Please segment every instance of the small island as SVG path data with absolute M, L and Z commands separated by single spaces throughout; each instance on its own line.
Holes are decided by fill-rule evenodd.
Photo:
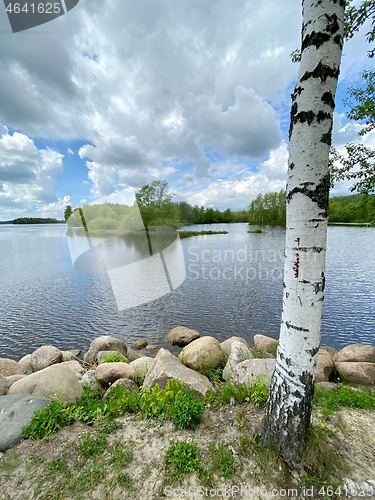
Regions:
M 55 218 L 41 218 L 27 217 L 23 217 L 21 218 L 17 218 L 12 221 L 8 222 L 14 224 L 43 224 L 60 223 L 64 223 L 66 222 L 62 220 L 58 220 Z

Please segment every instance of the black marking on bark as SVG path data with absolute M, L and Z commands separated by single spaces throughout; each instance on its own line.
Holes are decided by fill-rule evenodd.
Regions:
M 306 284 L 310 284 L 310 281 L 306 280 L 300 280 L 300 283 Z
M 286 292 L 286 298 L 290 297 L 289 296 L 289 292 Z
M 332 128 L 333 126 L 332 121 L 329 129 L 326 133 L 322 134 L 321 141 L 322 142 L 330 146 L 331 146 L 332 138 Z
M 318 207 L 324 210 L 324 212 L 319 213 L 318 216 L 322 216 L 325 218 L 327 217 L 328 209 L 328 205 L 330 182 L 330 174 L 329 172 L 322 177 L 320 183 L 316 185 L 315 189 L 308 189 L 307 186 L 299 187 L 295 188 L 289 192 L 286 198 L 288 204 L 296 193 L 301 193 L 305 195 L 318 205 Z
M 302 301 L 299 295 L 298 297 L 299 301 L 301 306 L 302 306 Z
M 315 294 L 318 294 L 320 292 L 324 292 L 325 284 L 325 279 L 323 276 L 322 282 L 320 282 L 316 283 L 315 288 Z
M 319 253 L 325 249 L 322 247 L 313 246 L 311 247 L 293 247 L 292 250 L 296 252 L 300 251 L 305 252 L 310 252 L 310 251 L 314 252 Z
M 291 109 L 291 115 L 289 133 L 289 140 L 291 137 L 295 121 L 295 117 L 297 114 L 298 110 L 298 106 L 297 102 L 294 102 Z
M 291 329 L 289 328 L 299 331 L 309 332 L 311 330 L 305 329 L 303 327 L 299 327 L 291 324 L 292 323 L 286 322 L 285 323 L 288 329 Z
M 313 357 L 316 355 L 319 350 L 318 346 L 317 348 L 313 348 L 306 351 L 308 353 Z
M 340 6 L 343 7 L 345 7 L 345 2 L 346 4 L 345 0 L 337 0 L 333 0 L 333 3 L 336 4 L 337 2 L 338 1 Z
M 303 111 L 299 113 L 294 116 L 294 124 L 298 121 L 302 123 L 306 122 L 307 120 L 308 125 L 312 125 L 311 124 L 314 119 L 316 115 L 315 114 L 312 110 L 308 111 Z
M 335 102 L 333 96 L 331 92 L 325 92 L 321 98 L 322 102 L 323 102 L 329 106 L 330 106 L 333 110 L 335 106 Z
M 299 97 L 304 89 L 302 86 L 297 86 L 299 87 L 295 87 L 294 91 L 291 95 L 291 97 L 293 101 L 295 100 L 298 95 Z
M 301 51 L 305 50 L 306 48 L 310 46 L 315 46 L 317 50 L 321 45 L 327 41 L 329 41 L 331 37 L 329 34 L 320 32 L 316 33 L 317 32 L 313 31 L 304 38 L 302 42 Z
M 315 219 L 310 219 L 309 222 L 325 222 L 325 220 L 323 219 L 319 219 L 313 218 Z
M 291 171 L 292 169 L 293 171 L 293 169 L 295 166 L 294 162 L 293 164 L 292 162 L 289 167 Z
M 283 284 L 283 288 L 286 288 L 286 285 L 284 281 Z M 285 258 L 285 253 L 284 256 Z
M 307 339 L 307 337 L 304 337 L 305 342 Z
M 323 111 L 319 111 L 317 115 L 317 119 L 318 123 L 319 123 L 324 120 L 328 119 L 332 119 L 331 114 Z
M 340 28 L 337 15 L 335 13 L 331 15 L 325 14 L 325 16 L 328 22 L 326 29 L 326 31 L 330 33 L 332 35 L 336 33 Z
M 321 82 L 325 82 L 327 78 L 331 77 L 337 79 L 339 75 L 339 68 L 335 69 L 330 67 L 330 66 L 322 64 L 321 60 L 312 72 L 306 71 L 304 75 L 302 77 L 300 81 L 302 82 L 307 80 L 312 77 L 315 78 L 320 78 Z
M 289 367 L 290 367 L 292 363 L 291 364 L 291 360 L 290 358 L 286 358 L 285 361 L 286 365 Z
M 296 256 L 296 260 L 293 267 L 294 275 L 295 278 L 298 278 L 299 274 L 299 253 L 297 253 Z
M 343 40 L 341 36 L 340 35 L 337 35 L 334 37 L 334 41 L 341 49 L 343 45 Z

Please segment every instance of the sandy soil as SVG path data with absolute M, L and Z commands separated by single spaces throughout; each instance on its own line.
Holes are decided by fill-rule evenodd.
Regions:
M 252 453 L 241 454 L 237 445 L 239 436 L 255 435 L 264 411 L 250 404 L 223 407 L 217 411 L 206 410 L 201 424 L 194 430 L 178 430 L 171 422 L 143 421 L 136 415 L 129 414 L 117 419 L 124 427 L 109 435 L 106 451 L 94 458 L 82 461 L 77 446 L 89 430 L 94 435 L 93 428 L 78 421 L 70 427 L 62 428 L 48 440 L 41 442 L 23 441 L 0 456 L 0 500 L 63 499 L 90 498 L 101 500 L 133 499 L 138 500 L 163 498 L 162 491 L 169 498 L 204 498 L 204 492 L 207 498 L 283 498 L 287 497 L 302 498 L 324 498 L 316 485 L 312 496 L 311 491 L 300 479 L 304 472 L 285 473 L 276 459 L 265 465 Z M 341 463 L 347 469 L 332 474 L 324 487 L 340 482 L 344 485 L 359 483 L 358 498 L 370 498 L 372 484 L 375 499 L 375 411 L 344 409 L 335 415 L 335 424 L 324 423 L 328 442 L 331 429 L 337 433 L 337 440 L 331 445 L 340 456 Z M 182 484 L 175 484 L 174 488 L 181 491 L 163 490 L 163 478 L 169 473 L 164 464 L 164 455 L 172 440 L 193 441 L 199 446 L 202 464 L 208 464 L 208 443 L 226 442 L 236 459 L 234 478 L 222 478 L 219 471 L 213 474 L 210 487 L 206 491 L 197 488 L 203 484 L 194 471 L 186 475 Z M 60 475 L 46 476 L 46 466 L 52 460 L 63 457 L 75 478 L 87 464 L 108 463 L 110 447 L 117 442 L 129 443 L 133 452 L 133 459 L 123 468 L 132 480 L 132 488 L 120 487 L 110 482 L 114 472 L 110 466 L 106 466 L 106 477 L 99 485 L 88 490 L 80 492 L 67 488 Z M 244 405 L 244 425 L 238 429 L 237 412 Z M 326 497 L 344 498 L 351 491 L 342 487 L 336 497 L 329 492 Z M 313 422 L 319 426 L 321 421 L 319 414 L 313 413 Z

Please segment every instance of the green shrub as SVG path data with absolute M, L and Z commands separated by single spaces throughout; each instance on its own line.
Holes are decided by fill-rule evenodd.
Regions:
M 125 387 L 118 385 L 112 389 L 109 393 L 107 397 L 106 404 L 107 405 L 109 414 L 113 417 L 119 415 L 129 412 L 134 413 L 140 409 L 141 396 L 139 390 L 134 390 L 129 394 Z
M 182 429 L 189 427 L 194 428 L 201 420 L 204 410 L 204 402 L 198 398 L 195 398 L 193 391 L 185 391 L 178 394 L 175 399 L 170 413 L 172 421 L 175 424 L 177 428 Z
M 180 394 L 184 386 L 174 379 L 169 381 L 164 389 L 160 389 L 157 383 L 153 388 L 141 388 L 141 398 L 140 402 L 141 416 L 144 419 L 161 416 L 166 417 L 170 416 L 173 403 L 178 394 Z
M 36 412 L 29 426 L 25 426 L 22 431 L 22 437 L 31 439 L 37 441 L 45 439 L 55 432 L 61 427 L 69 423 L 70 419 L 67 413 L 67 406 L 65 402 L 58 400 L 53 400 L 43 409 Z
M 266 381 L 265 376 L 257 376 L 255 382 L 251 385 L 250 390 L 251 399 L 255 406 L 263 406 L 266 404 L 269 394 L 270 389 Z
M 251 396 L 249 388 L 243 383 L 237 385 L 229 381 L 227 384 L 220 387 L 219 392 L 219 398 L 222 402 L 226 404 L 230 404 L 232 397 L 235 401 L 240 402 L 250 401 L 250 396 Z
M 209 447 L 209 451 L 211 459 L 211 466 L 212 470 L 219 470 L 221 475 L 220 476 L 234 478 L 234 467 L 236 466 L 236 462 L 232 452 L 228 448 L 228 446 L 223 443 L 210 443 Z
M 121 353 L 117 351 L 116 353 L 106 355 L 101 359 L 99 364 L 105 363 L 118 362 L 123 362 L 128 363 L 127 359 Z
M 198 446 L 193 442 L 174 441 L 172 440 L 164 458 L 164 462 L 165 468 L 168 470 L 169 482 L 177 481 L 181 482 L 185 473 L 195 471 L 199 469 Z

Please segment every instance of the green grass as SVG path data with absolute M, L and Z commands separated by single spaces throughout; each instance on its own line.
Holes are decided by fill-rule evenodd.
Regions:
M 133 452 L 131 448 L 131 443 L 128 443 L 125 447 L 122 443 L 118 442 L 111 448 L 110 447 L 111 457 L 108 462 L 115 470 L 119 471 L 127 465 L 133 458 Z
M 234 478 L 234 470 L 237 464 L 233 455 L 232 451 L 228 449 L 228 445 L 224 443 L 209 443 L 210 465 L 210 471 L 216 471 L 220 476 L 225 477 Z
M 228 404 L 231 402 L 231 398 L 240 403 L 252 401 L 255 406 L 264 406 L 268 398 L 269 392 L 269 387 L 264 378 L 258 376 L 252 385 L 248 388 L 244 383 L 240 384 L 234 384 L 230 382 L 220 387 L 219 398 L 223 403 Z
M 123 356 L 120 352 L 116 352 L 116 353 L 109 354 L 105 356 L 101 359 L 99 364 L 105 363 L 118 362 L 123 362 L 128 363 L 128 362 L 124 355 Z
M 318 387 L 315 388 L 314 399 L 314 403 L 320 410 L 322 415 L 325 419 L 329 419 L 330 416 L 341 407 L 345 407 L 367 409 L 375 409 L 375 392 L 368 388 L 363 392 L 354 389 L 341 383 L 339 383 L 336 391 L 323 390 Z
M 92 436 L 89 431 L 84 437 L 83 441 L 78 445 L 78 449 L 80 452 L 83 458 L 95 457 L 99 454 L 103 453 L 106 447 L 107 441 L 107 437 L 103 435 Z
M 186 473 L 195 471 L 200 472 L 202 469 L 198 453 L 198 446 L 193 442 L 174 441 L 172 440 L 168 449 L 164 457 L 164 467 L 166 475 L 164 476 L 163 485 L 174 484 L 182 481 Z

